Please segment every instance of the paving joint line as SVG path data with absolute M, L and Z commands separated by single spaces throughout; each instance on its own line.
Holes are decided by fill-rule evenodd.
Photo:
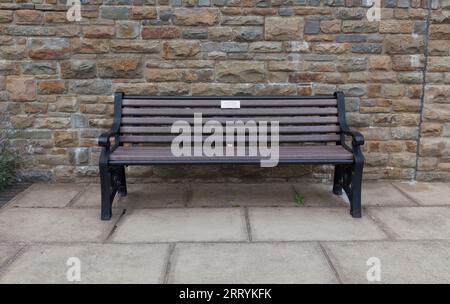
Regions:
M 105 239 L 102 243 L 110 243 L 107 241 L 109 241 L 111 237 L 117 229 L 118 227 L 118 225 L 121 220 L 125 215 L 127 211 L 127 209 L 123 209 L 117 220 L 115 222 L 111 230 L 108 234 Z
M 299 194 L 295 185 L 293 182 L 289 182 L 289 184 L 291 187 L 295 197 L 296 194 Z
M 300 209 L 338 209 L 340 210 L 348 208 L 348 206 L 325 206 L 327 205 L 312 206 L 308 205 L 302 206 L 266 205 L 248 205 L 244 206 L 240 205 L 231 206 L 227 205 L 203 205 L 199 206 L 190 206 L 186 207 L 182 206 L 150 206 L 143 208 L 129 207 L 125 209 L 129 211 L 140 210 L 167 210 L 171 209 L 175 210 L 184 209 L 218 209 L 241 208 L 284 209 L 291 208 Z M 8 209 L 42 209 L 65 210 L 99 210 L 99 207 L 93 206 L 75 206 L 67 207 L 45 206 L 10 206 L 7 208 L 1 208 L 0 213 Z M 394 205 L 370 205 L 362 206 L 363 210 L 372 209 L 382 209 L 405 208 L 450 208 L 450 204 L 405 205 Z M 123 207 L 113 207 L 113 209 L 120 211 Z
M 14 200 L 23 193 L 27 191 L 33 184 L 34 183 L 21 182 L 17 182 L 19 183 L 14 183 L 0 192 L 1 197 L 0 198 L 0 208 L 5 207 L 12 201 Z
M 334 240 L 267 240 L 253 241 L 252 244 L 311 244 L 319 242 L 324 243 L 353 243 L 357 242 L 362 243 L 380 243 L 384 242 L 397 243 L 420 242 L 449 243 L 450 245 L 450 239 L 409 239 L 405 238 L 391 239 L 384 238 L 382 239 L 350 239 L 344 240 L 340 239 Z M 102 242 L 86 241 L 74 241 L 70 242 L 58 241 L 51 241 L 47 242 L 39 241 L 27 242 L 26 245 L 37 246 L 58 246 L 91 245 L 133 245 L 137 246 L 154 245 L 169 245 L 175 243 L 172 241 L 162 242 L 136 242 L 132 243 L 122 242 L 110 242 L 106 243 Z M 240 244 L 245 245 L 250 243 L 247 240 L 243 241 L 176 241 L 177 244 L 190 244 L 194 245 L 203 244 Z M 24 245 L 23 241 L 12 242 L 8 241 L 2 241 L 0 244 L 5 245 Z
M 193 194 L 192 186 L 191 183 L 188 183 L 184 199 L 185 200 L 184 205 L 186 208 L 190 206 L 192 202 Z
M 163 279 L 163 284 L 168 284 L 169 275 L 172 267 L 172 257 L 173 257 L 176 245 L 176 243 L 170 243 L 168 250 L 166 263 L 165 263 Z
M 12 207 L 10 206 L 19 199 L 25 196 L 26 193 L 30 192 L 35 184 L 31 184 L 30 186 L 25 189 L 25 190 L 20 192 L 14 196 L 14 197 L 4 204 L 3 205 L 1 209 L 7 209 L 8 207 Z
M 138 208 L 132 207 L 127 208 L 130 210 L 154 210 L 158 209 L 162 210 L 173 209 L 201 209 L 205 208 L 214 209 L 237 208 L 245 207 L 250 208 L 274 208 L 279 209 L 279 208 L 314 209 L 346 209 L 349 207 L 346 205 L 335 205 L 329 206 L 323 205 L 313 206 L 309 205 L 299 206 L 294 205 L 290 206 L 286 205 L 230 205 L 222 204 L 220 205 L 208 205 L 190 206 L 186 207 L 182 206 L 149 206 L 144 208 L 142 207 Z M 388 205 L 363 205 L 363 207 L 370 208 L 408 208 L 441 207 L 450 207 L 450 204 L 410 205 L 401 205 L 392 204 Z M 92 206 L 68 207 L 45 207 L 29 206 L 25 207 L 15 206 L 12 208 L 25 209 L 74 209 L 72 210 L 80 209 L 86 209 L 88 210 L 99 209 L 99 207 Z
M 416 204 L 418 206 L 424 206 L 417 200 L 411 196 L 405 191 L 398 186 L 393 183 L 391 183 L 392 186 L 405 197 L 409 200 Z
M 78 200 L 85 192 L 83 188 L 81 188 L 78 192 L 64 207 L 70 207 L 74 205 Z M 86 187 L 89 187 L 90 185 L 91 184 L 87 184 Z
M 183 209 L 181 208 L 190 209 L 194 209 L 209 208 L 214 209 L 236 208 L 247 207 L 251 208 L 255 207 L 260 208 L 302 208 L 325 209 L 325 208 L 342 209 L 349 207 L 345 205 L 341 206 L 306 206 L 308 205 L 298 207 L 295 205 L 256 205 L 230 205 L 222 204 L 220 205 L 208 205 L 190 206 L 186 207 L 182 206 L 149 206 L 144 208 L 140 208 L 130 207 L 127 209 L 132 210 L 160 209 L 162 210 L 173 209 Z M 40 206 L 15 206 L 11 208 L 24 209 L 72 209 L 70 210 L 84 209 L 91 210 L 96 209 L 100 209 L 100 206 L 74 206 L 70 207 Z M 121 207 L 117 206 L 117 207 L 112 208 L 120 209 Z M 382 207 L 388 207 L 387 205 Z
M 400 236 L 396 233 L 388 228 L 385 223 L 384 223 L 373 215 L 370 211 L 370 208 L 366 209 L 365 207 L 365 213 L 374 223 L 388 238 L 388 240 L 395 240 L 400 238 Z
M 332 262 L 327 250 L 326 249 L 321 242 L 320 240 L 318 243 L 318 244 L 327 262 L 327 263 L 334 274 L 339 284 L 343 284 L 343 282 L 336 268 Z
M 28 244 L 24 244 L 16 253 L 4 262 L 5 263 L 0 264 L 0 279 L 5 274 L 10 265 L 23 255 L 30 245 Z
M 238 208 L 260 208 L 267 209 L 271 208 L 282 209 L 286 208 L 307 209 L 345 209 L 349 207 L 347 205 L 339 206 L 330 206 L 322 205 L 314 206 L 306 205 L 302 206 L 266 205 L 250 205 L 242 206 L 232 205 L 234 206 L 226 205 L 200 205 L 198 206 L 158 206 L 138 207 L 140 208 L 132 207 L 125 208 L 129 211 L 138 210 L 167 210 L 172 209 L 176 210 L 183 209 L 215 209 Z M 45 206 L 10 206 L 7 208 L 1 208 L 0 212 L 9 209 L 42 209 L 65 210 L 99 210 L 99 207 L 93 206 L 73 206 L 67 207 Z M 444 208 L 450 208 L 450 204 L 432 204 L 426 205 L 422 204 L 420 205 L 394 205 L 368 205 L 361 207 L 364 209 L 370 208 L 371 209 L 376 209 L 409 208 L 427 208 L 431 207 Z M 113 207 L 113 209 L 119 210 L 124 207 Z
M 252 242 L 253 241 L 252 232 L 250 221 L 249 212 L 248 207 L 244 207 L 244 214 L 246 226 L 246 229 L 248 238 L 248 242 Z

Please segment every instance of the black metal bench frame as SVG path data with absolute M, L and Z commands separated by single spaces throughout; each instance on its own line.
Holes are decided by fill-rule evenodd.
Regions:
M 99 161 L 99 168 L 101 183 L 101 220 L 109 220 L 112 215 L 112 203 L 116 194 L 127 196 L 127 190 L 125 172 L 125 167 L 131 165 L 148 165 L 189 164 L 254 164 L 254 161 L 239 160 L 238 162 L 229 159 L 225 160 L 211 160 L 206 157 L 195 161 L 176 162 L 164 160 L 132 161 L 134 160 L 110 161 L 110 155 L 118 147 L 123 145 L 120 139 L 120 130 L 122 122 L 122 101 L 125 97 L 124 93 L 115 93 L 114 104 L 114 117 L 111 131 L 101 134 L 98 140 L 98 145 L 102 147 Z M 345 191 L 350 201 L 350 212 L 353 218 L 361 218 L 361 192 L 364 158 L 360 148 L 364 143 L 364 138 L 361 133 L 350 130 L 347 124 L 345 114 L 345 104 L 343 92 L 335 92 L 334 97 L 337 101 L 337 120 L 340 128 L 338 140 L 335 145 L 340 145 L 353 154 L 353 161 L 350 163 L 337 160 L 331 160 L 324 162 L 311 159 L 292 159 L 282 164 L 333 164 L 335 168 L 334 172 L 333 193 L 339 195 Z M 179 97 L 169 96 L 165 97 L 157 96 L 127 96 L 125 98 L 138 99 L 148 99 L 156 98 L 160 100 L 168 99 L 185 100 L 200 100 L 213 99 L 222 100 L 227 99 L 252 100 L 284 100 L 295 99 L 308 100 L 325 98 L 321 96 L 309 96 L 305 97 L 295 96 L 254 96 L 204 97 L 185 96 Z M 351 146 L 346 144 L 346 136 L 352 137 Z M 114 145 L 111 145 L 111 138 L 114 138 Z

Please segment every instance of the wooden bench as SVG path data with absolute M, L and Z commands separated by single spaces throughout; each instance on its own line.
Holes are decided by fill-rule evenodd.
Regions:
M 259 164 L 262 157 L 256 156 L 184 156 L 178 157 L 173 155 L 170 148 L 172 140 L 177 134 L 171 133 L 171 124 L 182 119 L 192 124 L 194 113 L 202 113 L 204 118 L 214 120 L 223 124 L 227 121 L 279 121 L 279 164 L 326 164 L 335 166 L 333 192 L 340 195 L 344 189 L 350 201 L 350 213 L 355 218 L 361 217 L 361 188 L 364 159 L 360 146 L 364 144 L 364 137 L 358 132 L 350 131 L 346 122 L 344 96 L 343 92 L 337 92 L 332 96 L 310 96 L 306 97 L 292 96 L 275 97 L 257 96 L 208 97 L 140 96 L 130 96 L 119 93 L 115 93 L 114 116 L 112 130 L 100 136 L 98 142 L 102 148 L 99 163 L 101 183 L 101 220 L 110 220 L 112 213 L 112 202 L 117 192 L 124 197 L 127 193 L 125 166 L 137 165 L 234 164 Z M 225 100 L 240 100 L 240 109 L 221 108 L 221 103 Z M 352 138 L 351 145 L 346 144 L 347 136 Z

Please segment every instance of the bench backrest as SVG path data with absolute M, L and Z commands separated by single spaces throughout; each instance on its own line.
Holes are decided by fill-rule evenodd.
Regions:
M 115 93 L 115 116 L 113 129 L 119 130 L 121 143 L 128 144 L 148 144 L 169 145 L 177 134 L 171 134 L 171 125 L 177 121 L 182 120 L 193 124 L 194 113 L 202 113 L 203 123 L 208 120 L 218 121 L 224 125 L 226 121 L 233 121 L 240 120 L 244 122 L 250 121 L 279 121 L 279 136 L 280 144 L 292 143 L 303 144 L 339 144 L 341 139 L 341 125 L 345 123 L 345 117 L 344 96 L 342 92 L 337 92 L 331 96 L 310 96 L 306 97 L 292 96 L 269 97 L 263 96 L 200 97 L 156 96 L 129 96 L 122 93 Z M 240 109 L 221 108 L 222 100 L 240 100 Z

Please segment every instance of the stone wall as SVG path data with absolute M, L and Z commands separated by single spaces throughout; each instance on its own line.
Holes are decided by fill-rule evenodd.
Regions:
M 20 176 L 33 179 L 78 180 L 97 177 L 98 150 L 96 146 L 97 136 L 111 125 L 113 91 L 151 95 L 325 95 L 341 89 L 347 96 L 347 114 L 350 124 L 366 136 L 365 154 L 367 159 L 365 178 L 388 178 L 450 181 L 450 6 L 447 0 L 382 0 L 381 22 L 366 19 L 367 1 L 352 0 L 84 0 L 82 6 L 82 21 L 69 22 L 66 18 L 66 0 L 0 0 L 0 110 L 8 115 L 2 126 L 14 129 L 13 143 L 23 160 Z M 226 178 L 258 177 L 267 179 L 304 176 L 329 177 L 330 167 L 278 167 L 271 170 L 254 167 L 214 167 L 154 168 L 135 168 L 131 174 L 148 176 L 152 179 L 185 177 Z

